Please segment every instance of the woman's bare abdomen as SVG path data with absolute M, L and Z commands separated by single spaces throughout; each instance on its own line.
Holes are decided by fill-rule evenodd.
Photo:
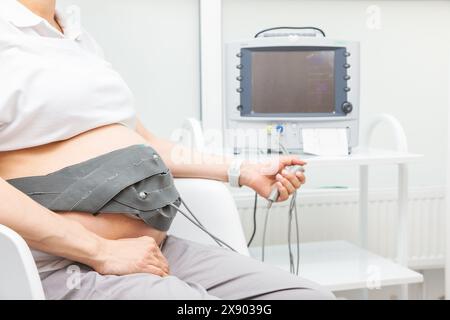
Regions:
M 142 137 L 133 130 L 122 125 L 114 124 L 91 130 L 69 139 L 41 146 L 14 151 L 0 152 L 0 176 L 6 180 L 14 178 L 48 174 L 68 166 L 73 165 L 109 152 L 135 144 L 147 143 Z M 132 238 L 142 236 L 152 236 L 159 244 L 166 234 L 147 225 L 143 221 L 131 218 L 121 214 L 101 214 L 97 216 L 80 212 L 67 212 L 62 214 L 69 219 L 78 221 L 88 229 L 103 237 L 111 239 L 126 238 Z

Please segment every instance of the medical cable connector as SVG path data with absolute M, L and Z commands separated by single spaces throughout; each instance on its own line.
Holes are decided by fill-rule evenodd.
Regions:
M 289 224 L 288 228 L 289 240 L 291 228 L 290 226 L 292 221 L 293 211 L 295 212 L 294 218 L 295 218 L 297 234 L 297 268 L 294 267 L 293 256 L 291 250 L 290 239 L 289 242 L 289 249 L 290 269 L 291 273 L 298 275 L 299 269 L 299 248 L 298 221 L 296 203 L 297 191 L 295 191 L 292 196 L 291 202 L 289 208 Z M 271 192 L 267 198 L 268 202 L 266 209 L 263 230 L 263 234 L 261 252 L 261 261 L 265 262 L 264 261 L 265 257 L 265 243 L 266 235 L 267 231 L 268 219 L 273 202 L 277 200 L 279 196 L 278 186 L 274 185 Z M 305 171 L 304 167 L 300 165 L 296 165 L 285 168 L 290 172 L 295 174 L 298 172 L 304 173 Z

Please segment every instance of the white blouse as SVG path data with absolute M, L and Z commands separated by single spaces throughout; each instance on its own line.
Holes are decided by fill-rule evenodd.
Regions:
M 92 37 L 81 28 L 78 7 L 72 6 L 64 13 L 57 10 L 57 19 L 63 30 L 64 35 L 42 18 L 34 14 L 16 0 L 0 0 L 0 151 L 14 150 L 41 145 L 56 141 L 64 140 L 91 129 L 109 124 L 117 123 L 134 128 L 136 116 L 133 104 L 133 95 L 121 77 L 103 57 L 101 50 Z

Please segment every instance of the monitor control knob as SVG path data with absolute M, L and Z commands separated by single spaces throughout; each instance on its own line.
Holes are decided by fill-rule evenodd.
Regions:
M 351 67 L 351 65 L 347 63 L 346 63 L 342 66 L 346 69 L 347 69 Z
M 346 114 L 351 113 L 353 109 L 353 105 L 349 102 L 344 102 L 342 105 L 342 111 Z
M 241 105 L 239 105 L 235 108 L 239 111 L 242 111 L 243 110 L 243 106 Z
M 243 88 L 238 88 L 235 90 L 239 93 L 242 93 L 243 92 Z

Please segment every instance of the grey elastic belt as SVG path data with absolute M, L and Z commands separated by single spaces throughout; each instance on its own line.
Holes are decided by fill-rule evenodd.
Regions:
M 143 220 L 148 224 L 162 231 L 168 230 L 181 202 L 180 196 L 175 187 L 171 173 L 154 149 L 147 145 L 134 145 L 129 147 L 117 150 L 63 169 L 44 176 L 33 176 L 8 180 L 9 183 L 29 196 L 37 202 L 49 209 L 56 212 L 69 211 L 85 212 L 94 214 L 105 213 L 118 213 L 131 214 Z

